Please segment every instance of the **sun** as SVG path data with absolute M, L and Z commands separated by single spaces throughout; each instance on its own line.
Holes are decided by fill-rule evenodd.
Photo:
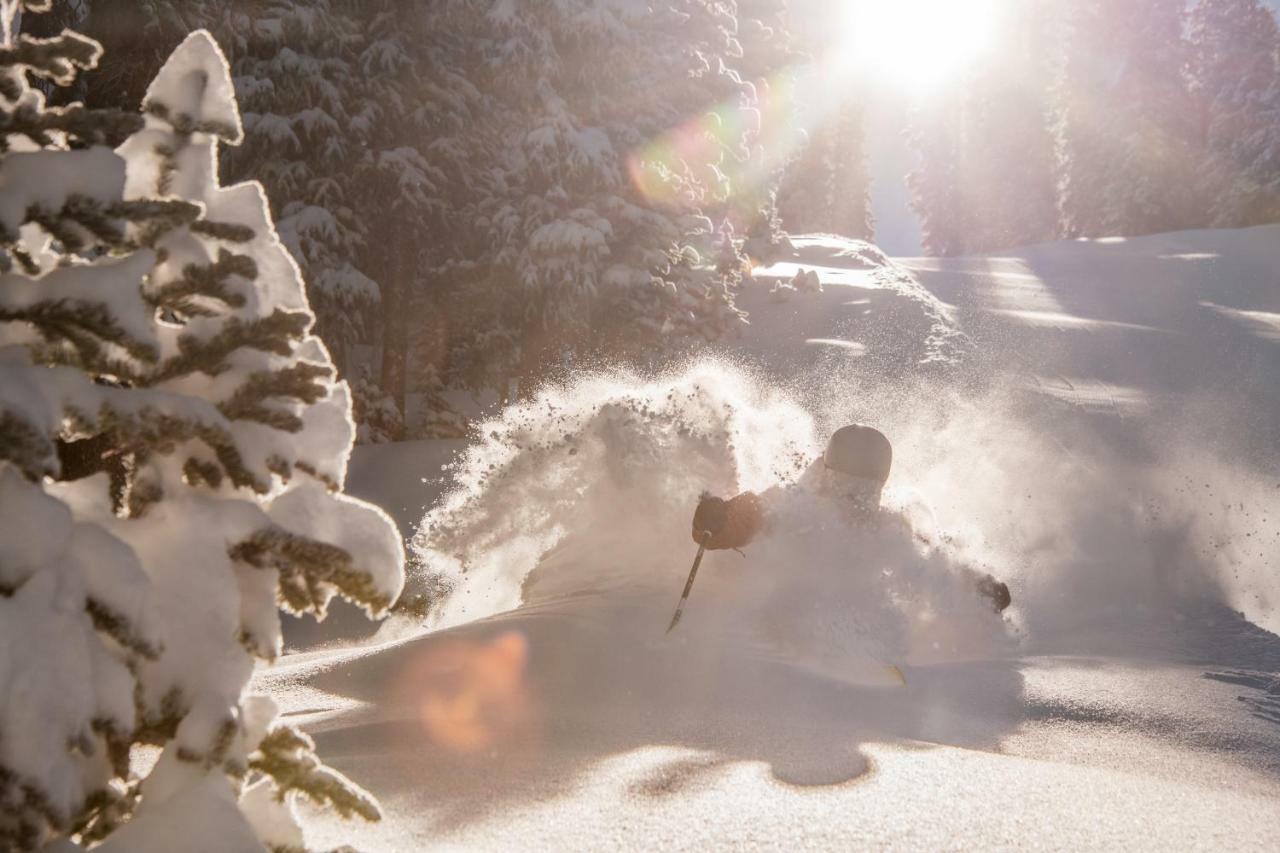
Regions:
M 978 56 L 992 48 L 996 37 L 1000 0 L 847 0 L 845 49 L 850 51 L 844 63 L 888 83 L 899 86 L 915 94 L 923 94 L 960 72 Z

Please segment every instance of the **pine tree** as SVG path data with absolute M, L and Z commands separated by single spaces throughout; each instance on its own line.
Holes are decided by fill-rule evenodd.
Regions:
M 1005 9 L 998 49 L 981 58 L 959 78 L 953 90 L 916 110 L 912 139 L 919 161 L 909 180 L 913 190 L 913 204 L 921 219 L 926 249 L 939 254 L 977 253 L 1040 242 L 1055 237 L 1057 220 L 1054 142 L 1048 105 L 1052 71 L 1055 20 L 1049 0 L 1024 0 Z
M 370 127 L 365 149 L 355 168 L 358 210 L 366 211 L 376 239 L 367 241 L 359 255 L 361 264 L 382 286 L 379 383 L 402 415 L 408 416 L 407 394 L 416 393 L 422 405 L 417 407 L 428 425 L 452 421 L 447 404 L 439 396 L 449 364 L 451 324 L 447 317 L 458 314 L 471 259 L 484 249 L 475 239 L 476 199 L 486 175 L 477 161 L 489 148 L 479 127 L 486 108 L 484 98 L 463 70 L 475 45 L 464 44 L 456 33 L 458 10 L 389 0 L 359 0 L 349 5 L 365 19 L 357 64 L 363 79 L 369 81 Z
M 737 36 L 742 56 L 731 63 L 744 79 L 757 85 L 774 81 L 794 68 L 803 59 L 792 40 L 789 16 L 789 3 L 785 0 L 737 0 Z
M 229 41 L 237 94 L 245 110 L 246 143 L 223 156 L 229 178 L 254 177 L 265 184 L 282 237 L 303 270 L 318 319 L 318 331 L 344 370 L 355 368 L 354 347 L 371 340 L 383 289 L 358 260 L 378 223 L 377 214 L 359 204 L 359 187 L 352 167 L 365 155 L 382 105 L 366 94 L 367 78 L 358 53 L 365 21 L 333 0 L 260 0 L 229 5 L 212 16 L 216 31 Z
M 972 211 L 962 196 L 964 151 L 961 142 L 962 115 L 956 99 L 942 98 L 917 109 L 913 116 L 909 133 L 912 147 L 916 153 L 917 163 L 907 177 L 912 206 L 920 218 L 923 248 L 932 256 L 950 256 L 963 254 L 968 248 L 969 218 Z
M 734 328 L 741 318 L 712 254 L 713 230 L 703 211 L 723 202 L 730 191 L 726 177 L 730 158 L 748 156 L 744 130 L 711 107 L 748 97 L 748 89 L 724 62 L 732 46 L 732 16 L 722 4 L 699 0 L 649 7 L 624 2 L 574 2 L 507 7 L 484 18 L 493 29 L 488 67 L 502 122 L 491 134 L 501 172 L 480 212 L 490 224 L 489 290 L 503 310 L 494 326 L 516 331 L 507 340 L 518 346 L 521 377 L 531 382 L 585 357 L 637 353 L 658 345 L 678 347 L 680 340 L 714 338 Z
M 98 2 L 87 22 L 90 33 L 119 44 L 118 56 L 91 78 L 90 96 L 115 103 L 132 92 L 183 33 L 197 26 L 208 28 L 229 45 L 238 93 L 247 110 L 247 143 L 224 157 L 228 175 L 254 175 L 267 183 L 285 241 L 304 268 L 319 321 L 319 331 L 343 371 L 362 389 L 361 399 L 389 400 L 399 411 L 362 427 L 361 437 L 385 436 L 388 426 L 401 425 L 390 438 L 403 438 L 408 391 L 427 391 L 427 419 L 450 420 L 448 408 L 438 393 L 448 350 L 462 341 L 426 343 L 424 330 L 438 330 L 462 282 L 453 269 L 466 265 L 472 202 L 459 188 L 472 186 L 482 169 L 474 165 L 475 150 L 462 131 L 476 124 L 478 91 L 452 64 L 458 50 L 459 6 L 408 4 L 394 0 L 241 0 L 152 0 L 145 4 Z M 386 413 L 379 407 L 362 406 L 357 411 Z
M 864 240 L 874 240 L 874 224 L 870 206 L 870 178 L 867 167 L 863 111 L 859 104 L 850 99 L 829 107 L 829 113 L 819 108 L 804 144 L 783 175 L 779 196 L 780 215 L 785 228 L 792 233 L 829 232 Z
M 1070 6 L 1070 32 L 1062 81 L 1059 156 L 1062 177 L 1060 201 L 1062 229 L 1067 236 L 1136 235 L 1192 227 L 1205 221 L 1202 201 L 1196 193 L 1196 122 L 1187 79 L 1188 47 L 1183 34 L 1183 0 L 1083 0 Z
M 1203 118 L 1206 159 L 1200 187 L 1211 206 L 1212 224 L 1216 227 L 1237 227 L 1280 221 L 1280 30 L 1274 13 L 1256 0 L 1200 0 L 1191 13 L 1192 75 Z
M 788 0 L 739 0 L 737 7 L 737 39 L 742 56 L 731 59 L 735 70 L 751 88 L 750 112 L 759 116 L 758 127 L 750 130 L 750 156 L 733 161 L 738 168 L 729 176 L 735 189 L 725 217 L 746 235 L 741 251 L 759 263 L 771 263 L 784 255 L 788 245 L 778 205 L 796 131 L 796 98 L 808 59 L 793 39 Z M 725 269 L 741 268 L 744 260 L 728 244 L 721 264 Z
M 843 49 L 811 34 L 806 42 L 793 35 L 787 4 L 773 0 L 752 0 L 739 4 L 740 29 L 745 35 L 763 27 L 777 45 L 767 42 L 744 51 L 744 61 L 759 53 L 772 61 L 772 84 L 762 96 L 762 110 L 772 127 L 766 129 L 778 151 L 762 150 L 760 161 L 777 166 L 765 189 L 776 189 L 777 214 L 783 228 L 793 233 L 823 231 L 864 239 L 873 239 L 874 227 L 870 209 L 870 177 L 867 169 L 864 118 L 865 91 L 854 81 L 822 79 L 827 67 L 820 56 Z M 808 10 L 811 19 L 837 15 L 837 9 L 824 6 Z M 756 45 L 761 39 L 743 36 L 743 45 Z
M 378 85 L 377 70 L 360 67 L 368 44 L 363 5 L 335 0 L 149 0 L 143 3 L 97 0 L 84 22 L 85 31 L 109 48 L 101 70 L 86 77 L 85 98 L 90 106 L 135 102 L 169 51 L 192 29 L 207 28 L 228 48 L 239 98 L 246 108 L 246 144 L 224 153 L 224 169 L 232 179 L 251 176 L 266 183 L 283 239 L 304 271 L 318 319 L 318 331 L 344 373 L 359 374 L 361 347 L 372 348 L 381 330 L 382 283 L 368 274 L 369 235 L 376 232 L 385 199 L 364 194 L 352 164 L 365 155 L 376 115 L 385 116 L 400 108 L 366 96 L 365 87 Z
M 1057 28 L 1052 3 L 1045 0 L 1024 0 L 1005 9 L 1001 34 L 994 38 L 1000 46 L 979 60 L 968 83 L 965 111 L 963 180 L 965 205 L 969 208 L 971 221 L 966 238 L 966 252 L 985 252 L 1053 240 L 1057 232 L 1056 163 L 1049 105 Z
M 536 379 L 565 360 L 603 354 L 642 357 L 646 349 L 730 332 L 741 323 L 732 299 L 736 273 L 717 268 L 710 216 L 758 206 L 771 188 L 754 171 L 758 154 L 742 121 L 762 96 L 732 65 L 740 61 L 767 72 L 780 60 L 771 52 L 786 36 L 774 27 L 759 28 L 748 56 L 730 3 L 690 0 L 649 8 L 623 1 L 496 5 L 476 0 L 411 5 L 395 0 L 197 0 L 148 0 L 146 19 L 101 0 L 92 19 L 102 27 L 155 33 L 130 50 L 134 68 L 145 67 L 179 22 L 207 26 L 228 46 L 238 93 L 246 109 L 246 144 L 224 157 L 229 176 L 260 176 L 268 189 L 284 238 L 304 267 L 322 336 L 344 372 L 361 380 L 361 413 L 384 411 L 372 401 L 392 400 L 406 429 L 457 430 L 443 395 L 448 387 L 508 389 L 517 374 Z M 660 144 L 705 121 L 721 122 L 693 155 Z M 397 419 L 382 419 L 361 435 L 383 434 Z
M 297 794 L 373 820 L 379 812 L 368 795 L 317 761 L 308 737 L 279 722 L 271 700 L 243 695 L 256 659 L 272 659 L 280 650 L 279 608 L 322 615 L 334 594 L 381 613 L 395 600 L 403 581 L 403 546 L 385 514 L 340 494 L 353 435 L 348 394 L 317 337 L 297 267 L 276 236 L 260 184 L 219 185 L 217 143 L 237 144 L 243 135 L 226 63 L 207 32 L 185 40 L 145 93 L 144 114 L 50 106 L 26 81 L 29 74 L 63 86 L 97 63 L 100 46 L 72 32 L 43 42 L 12 32 L 21 0 L 1 0 L 0 111 L 6 122 L 0 165 L 0 432 L 0 688 L 27 696 L 0 714 L 0 846 L 23 851 L 59 835 L 112 850 L 181 849 L 183 827 L 214 819 L 227 849 L 297 848 L 303 840 L 290 802 Z M 161 748 L 159 759 L 143 779 L 132 775 L 130 757 L 141 744 Z
M 104 46 L 103 58 L 91 74 L 81 75 L 74 86 L 63 91 L 63 96 L 79 100 L 93 108 L 108 108 L 122 103 L 137 104 L 141 102 L 151 81 L 166 59 L 190 32 L 211 23 L 219 0 L 86 0 L 64 4 L 54 3 L 54 10 L 67 9 L 72 16 L 52 15 L 46 25 L 71 27 L 88 34 Z

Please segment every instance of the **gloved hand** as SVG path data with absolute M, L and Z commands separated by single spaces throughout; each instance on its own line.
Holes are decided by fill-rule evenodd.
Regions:
M 714 536 L 722 531 L 728 522 L 727 501 L 704 492 L 700 499 L 693 518 L 692 527 L 692 534 L 695 541 L 701 544 L 706 536 Z
M 745 492 L 727 501 L 708 494 L 703 495 L 695 512 L 692 525 L 692 538 L 700 545 L 704 544 L 710 550 L 739 549 L 746 546 L 763 526 L 763 508 L 758 496 L 750 492 Z
M 984 598 L 988 599 L 997 613 L 1002 612 L 1011 605 L 1011 596 L 1008 586 L 989 575 L 982 575 L 978 581 L 978 591 Z

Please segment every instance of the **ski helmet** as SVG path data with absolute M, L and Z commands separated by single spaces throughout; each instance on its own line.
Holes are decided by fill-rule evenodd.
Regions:
M 823 460 L 826 468 L 849 476 L 874 482 L 882 488 L 888 478 L 892 462 L 892 447 L 886 436 L 878 430 L 868 426 L 855 424 L 839 428 L 830 439 Z

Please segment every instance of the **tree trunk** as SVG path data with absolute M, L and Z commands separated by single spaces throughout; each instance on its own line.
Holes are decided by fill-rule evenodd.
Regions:
M 387 267 L 394 272 L 391 279 L 380 282 L 382 294 L 381 310 L 383 319 L 380 382 L 381 387 L 392 399 L 403 419 L 406 411 L 408 333 L 408 311 L 407 286 L 404 274 L 405 264 L 397 241 L 389 248 L 396 253 L 392 262 Z

